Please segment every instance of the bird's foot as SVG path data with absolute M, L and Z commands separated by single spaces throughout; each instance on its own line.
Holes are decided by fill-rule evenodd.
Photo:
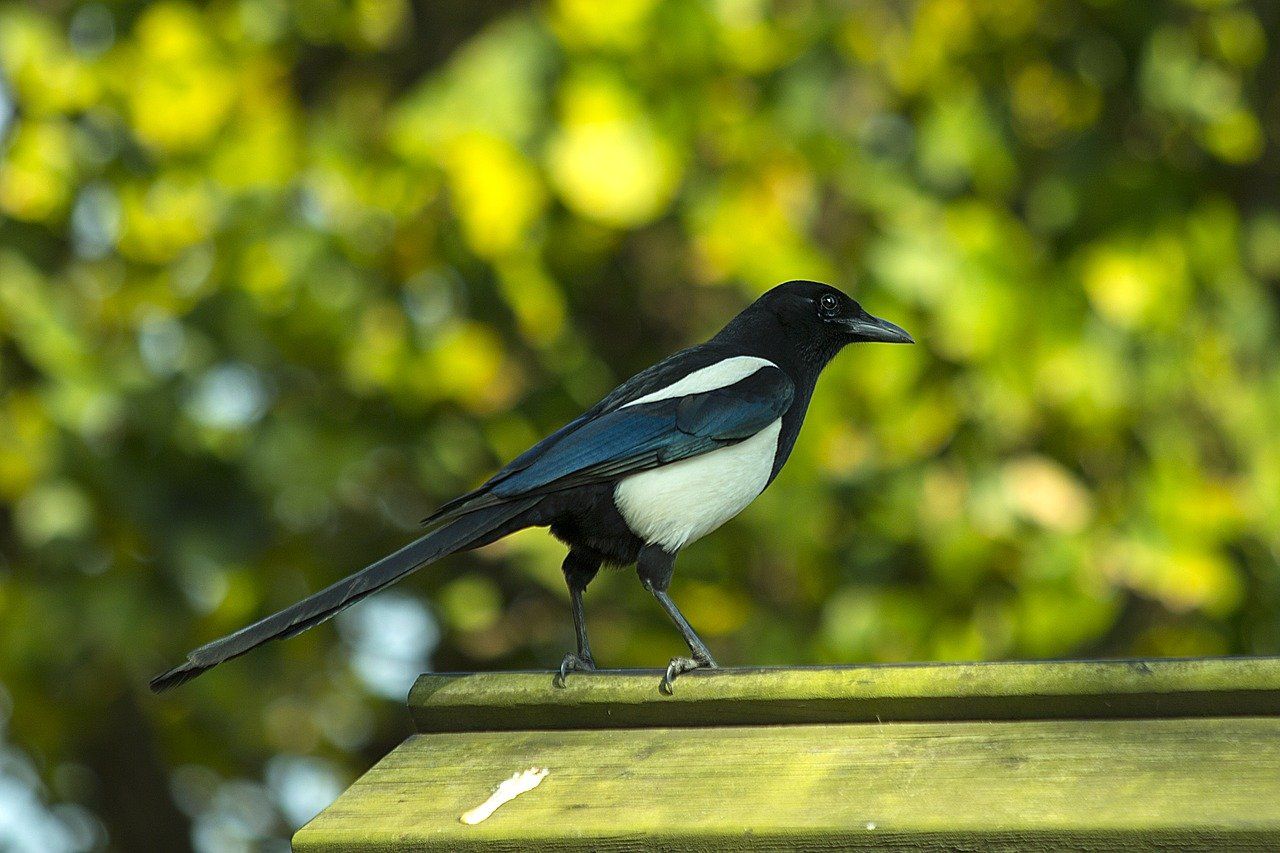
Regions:
M 593 659 L 589 654 L 581 656 L 573 653 L 567 653 L 562 661 L 558 673 L 553 680 L 555 686 L 561 688 L 566 686 L 567 677 L 570 672 L 580 671 L 584 672 L 597 670 L 597 668 Z
M 719 668 L 717 663 L 708 654 L 707 656 L 683 657 L 674 657 L 670 662 L 660 685 L 660 691 L 668 695 L 673 695 L 673 684 L 677 675 L 697 669 L 706 668 L 714 669 Z

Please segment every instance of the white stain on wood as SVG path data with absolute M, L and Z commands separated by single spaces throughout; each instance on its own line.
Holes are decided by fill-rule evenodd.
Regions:
M 487 819 L 500 807 L 516 797 L 537 787 L 549 773 L 548 769 L 531 767 L 524 771 L 515 773 L 509 778 L 501 782 L 493 793 L 485 802 L 461 815 L 459 819 L 462 823 L 470 825 L 477 824 Z

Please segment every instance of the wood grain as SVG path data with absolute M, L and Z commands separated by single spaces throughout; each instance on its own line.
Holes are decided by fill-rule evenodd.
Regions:
M 410 694 L 410 708 L 419 732 L 861 722 L 878 721 L 1162 718 L 1280 714 L 1280 657 L 1178 660 L 1090 661 L 736 669 L 688 673 L 677 680 L 673 697 L 658 692 L 660 672 L 604 672 L 571 674 L 566 688 L 554 688 L 549 672 L 421 675 Z
M 881 850 L 1066 849 L 1280 850 L 1280 719 L 1239 717 L 1147 720 L 1056 720 L 665 728 L 450 732 L 414 736 L 396 749 L 294 838 L 298 851 L 750 849 L 877 849 Z M 542 785 L 502 806 L 491 818 L 473 827 L 460 824 L 459 815 L 486 799 L 500 780 L 533 764 L 550 770 Z

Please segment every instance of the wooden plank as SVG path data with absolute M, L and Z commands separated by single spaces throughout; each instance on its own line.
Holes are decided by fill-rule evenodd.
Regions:
M 1093 661 L 735 669 L 688 673 L 677 680 L 673 697 L 658 692 L 659 672 L 620 672 L 574 673 L 565 688 L 555 688 L 548 672 L 423 675 L 414 686 L 408 700 L 419 732 L 900 721 L 960 720 L 1164 718 L 1280 714 L 1280 658 L 1248 658 L 1127 661 Z
M 297 851 L 472 850 L 798 849 L 1087 849 L 1280 850 L 1280 718 L 1090 720 L 721 727 L 713 729 L 563 730 L 440 733 L 414 736 L 396 749 L 294 838 Z M 459 823 L 459 815 L 485 800 L 501 780 L 531 765 L 549 768 L 547 779 L 474 827 Z

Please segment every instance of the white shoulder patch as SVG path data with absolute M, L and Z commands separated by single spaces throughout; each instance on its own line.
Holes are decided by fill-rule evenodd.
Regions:
M 733 356 L 695 371 L 666 387 L 650 393 L 628 403 L 619 408 L 665 399 L 689 395 L 731 385 L 747 377 L 764 367 L 777 367 L 770 360 L 753 356 Z

